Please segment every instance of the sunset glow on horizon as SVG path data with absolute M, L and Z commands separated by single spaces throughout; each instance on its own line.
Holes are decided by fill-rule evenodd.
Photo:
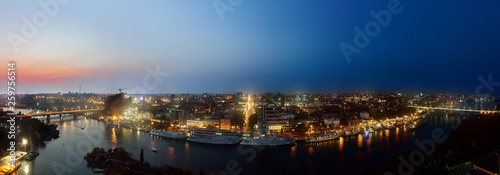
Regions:
M 17 61 L 18 67 L 19 93 L 64 92 L 75 91 L 81 83 L 85 92 L 106 93 L 114 92 L 121 87 L 131 88 L 140 86 L 150 73 L 146 68 L 159 66 L 160 72 L 169 72 L 155 88 L 146 92 L 151 93 L 163 93 L 204 92 L 219 93 L 243 91 L 268 92 L 335 92 L 372 90 L 377 91 L 407 90 L 438 91 L 452 88 L 464 93 L 472 93 L 478 83 L 477 76 L 487 75 L 500 64 L 498 48 L 500 37 L 494 29 L 500 26 L 497 0 L 478 3 L 468 1 L 448 2 L 421 1 L 415 2 L 400 1 L 405 10 L 392 16 L 390 24 L 380 29 L 379 36 L 371 38 L 370 44 L 359 53 L 352 56 L 352 61 L 348 63 L 339 45 L 342 41 L 353 45 L 353 38 L 356 34 L 354 27 L 364 28 L 365 24 L 376 19 L 369 12 L 387 9 L 387 4 L 374 2 L 364 3 L 342 0 L 311 3 L 304 1 L 293 3 L 282 1 L 243 1 L 231 11 L 225 11 L 223 21 L 211 1 L 174 1 L 137 3 L 130 1 L 107 1 L 98 3 L 74 1 L 59 5 L 57 11 L 38 27 L 32 22 L 35 14 L 46 13 L 41 5 L 28 1 L 7 1 L 0 3 L 1 38 L 0 43 L 2 61 Z M 10 36 L 14 34 L 21 36 L 28 31 L 25 25 L 34 25 L 36 31 L 21 44 L 12 44 Z M 456 64 L 468 64 L 468 69 L 452 66 Z M 475 15 L 462 15 L 465 9 Z M 450 25 L 445 22 L 461 21 Z M 0 79 L 0 83 L 5 83 L 6 79 Z M 424 6 L 429 8 L 422 12 Z

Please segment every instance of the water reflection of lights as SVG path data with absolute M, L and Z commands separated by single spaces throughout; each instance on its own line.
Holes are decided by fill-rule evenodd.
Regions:
M 113 127 L 112 129 L 111 136 L 111 142 L 113 143 L 112 147 L 113 149 L 116 148 L 117 140 L 116 132 L 116 128 Z
M 292 158 L 295 158 L 296 156 L 297 146 L 296 145 L 292 147 L 291 148 L 290 154 Z
M 168 157 L 171 161 L 174 160 L 175 156 L 175 149 L 176 148 L 172 147 L 167 148 L 169 149 L 168 153 Z
M 384 136 L 385 134 L 384 138 L 385 136 L 385 141 L 389 142 L 387 141 L 389 141 L 389 137 L 390 131 L 386 129 L 385 131 L 384 129 Z
M 370 147 L 373 137 L 372 135 L 368 135 L 370 136 L 366 136 L 368 137 L 366 143 L 368 148 L 369 147 Z
M 340 137 L 339 140 L 339 151 L 341 151 L 342 152 L 344 144 L 344 137 Z
M 189 147 L 189 145 L 186 141 L 185 146 L 185 150 L 186 154 L 189 154 L 189 150 L 190 152 Z
M 313 154 L 314 153 L 314 149 L 310 146 L 309 148 L 308 146 L 308 152 L 309 154 Z
M 154 143 L 151 139 L 150 144 L 152 148 L 156 148 L 155 141 Z
M 400 128 L 398 127 L 396 127 L 395 139 L 396 145 L 399 145 L 400 139 L 399 132 Z
M 30 169 L 29 170 L 29 165 L 26 165 L 24 168 L 25 175 L 26 174 L 28 174 Z
M 361 148 L 363 143 L 363 136 L 360 134 L 358 134 L 358 148 Z

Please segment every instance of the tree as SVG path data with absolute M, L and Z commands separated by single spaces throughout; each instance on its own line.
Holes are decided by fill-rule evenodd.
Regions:
M 165 130 L 171 125 L 170 122 L 166 121 L 165 121 L 160 123 L 158 122 L 154 122 L 153 127 L 152 125 L 153 129 L 155 129 Z
M 259 114 L 256 113 L 252 114 L 249 118 L 249 119 L 248 123 L 251 128 L 257 124 L 258 120 L 258 115 Z
M 231 124 L 234 125 L 242 127 L 244 123 L 244 116 L 242 112 L 241 112 L 238 111 L 234 113 L 233 116 L 231 120 Z
M 300 133 L 301 134 L 302 134 L 308 131 L 309 128 L 308 125 L 304 122 L 300 124 L 295 128 L 296 132 Z

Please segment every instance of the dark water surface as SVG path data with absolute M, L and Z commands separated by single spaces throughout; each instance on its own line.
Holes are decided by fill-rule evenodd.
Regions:
M 392 130 L 384 130 L 366 135 L 360 135 L 331 141 L 311 144 L 298 143 L 294 146 L 276 147 L 245 147 L 236 145 L 228 146 L 197 144 L 181 140 L 174 140 L 150 136 L 148 133 L 136 131 L 121 127 L 111 127 L 100 121 L 80 117 L 76 120 L 72 120 L 72 117 L 65 117 L 63 122 L 51 118 L 52 123 L 59 123 L 60 138 L 48 142 L 43 146 L 35 148 L 41 155 L 31 162 L 24 161 L 18 174 L 57 174 L 61 171 L 65 174 L 94 174 L 83 159 L 84 154 L 96 146 L 106 148 L 123 147 L 139 160 L 140 148 L 145 150 L 145 161 L 153 165 L 160 165 L 167 164 L 192 169 L 196 175 L 202 168 L 206 171 L 226 171 L 228 166 L 248 174 L 264 174 L 288 172 L 299 170 L 305 170 L 314 174 L 355 174 L 362 169 L 381 165 L 387 163 L 387 159 L 402 152 L 418 148 L 414 141 L 417 139 L 422 140 L 431 138 L 431 132 L 437 128 L 443 129 L 447 135 L 452 131 L 451 127 L 462 121 L 462 116 L 454 115 L 447 116 L 443 113 L 437 112 L 426 119 L 426 125 L 415 131 L 407 131 L 403 126 Z M 158 149 L 156 153 L 149 151 L 152 147 Z

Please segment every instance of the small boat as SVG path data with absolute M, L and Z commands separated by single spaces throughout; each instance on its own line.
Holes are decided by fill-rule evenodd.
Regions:
M 152 152 L 157 152 L 157 149 L 153 147 L 151 149 Z
M 28 152 L 28 154 L 23 158 L 26 160 L 30 161 L 35 159 L 39 154 L 38 152 Z
M 92 171 L 95 173 L 100 173 L 104 172 L 104 169 L 97 168 L 93 168 Z

